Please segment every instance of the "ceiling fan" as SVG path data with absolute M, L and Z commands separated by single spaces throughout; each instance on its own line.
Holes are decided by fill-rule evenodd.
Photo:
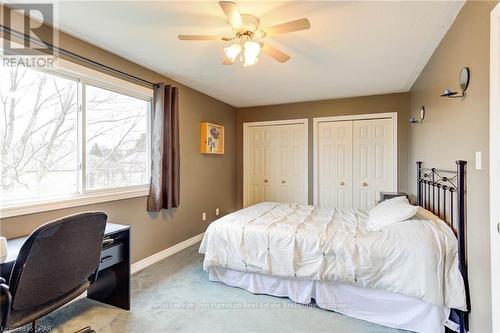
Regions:
M 231 65 L 238 59 L 242 61 L 244 67 L 256 64 L 261 51 L 280 62 L 283 63 L 289 60 L 290 56 L 276 48 L 262 41 L 267 37 L 308 29 L 310 28 L 310 23 L 307 18 L 303 18 L 285 23 L 263 28 L 259 26 L 260 22 L 258 18 L 252 15 L 246 14 L 240 14 L 238 6 L 235 2 L 229 1 L 218 1 L 233 30 L 232 35 L 228 36 L 206 35 L 178 35 L 178 39 L 186 41 L 200 41 L 219 40 L 234 43 L 224 49 L 224 65 Z

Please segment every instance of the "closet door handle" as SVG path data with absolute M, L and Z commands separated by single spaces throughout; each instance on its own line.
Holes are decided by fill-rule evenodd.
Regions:
M 368 185 L 368 183 L 367 182 L 363 182 L 362 185 L 362 186 L 367 187 Z
M 283 178 L 281 182 L 283 183 L 281 184 L 283 184 L 287 183 L 286 182 L 285 178 L 284 180 Z
M 264 182 L 267 183 L 270 181 L 268 179 L 264 179 Z
M 345 184 L 344 180 L 343 182 L 342 180 L 340 183 L 341 186 L 344 186 Z

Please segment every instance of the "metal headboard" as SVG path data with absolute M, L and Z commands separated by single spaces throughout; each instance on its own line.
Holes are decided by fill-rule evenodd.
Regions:
M 466 161 L 458 160 L 456 163 L 456 171 L 441 170 L 434 168 L 423 168 L 421 160 L 417 162 L 417 204 L 422 207 L 430 211 L 448 224 L 457 236 L 458 242 L 459 268 L 464 280 L 465 285 L 467 306 L 468 312 L 454 310 L 458 318 L 461 333 L 467 332 L 468 328 L 468 314 L 470 311 L 470 302 L 468 278 L 467 263 L 467 241 L 466 208 Z

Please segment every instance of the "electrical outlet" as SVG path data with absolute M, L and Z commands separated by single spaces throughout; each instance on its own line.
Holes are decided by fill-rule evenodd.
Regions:
M 206 221 L 206 212 L 203 212 L 202 215 L 202 221 Z
M 215 215 L 218 216 L 219 216 L 219 212 L 220 214 L 219 208 L 216 208 L 215 211 Z
M 481 151 L 477 151 L 475 154 L 475 162 L 476 170 L 482 170 L 482 153 Z

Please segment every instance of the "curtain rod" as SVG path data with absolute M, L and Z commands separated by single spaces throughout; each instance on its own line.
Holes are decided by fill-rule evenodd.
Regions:
M 37 39 L 30 36 L 17 31 L 3 25 L 0 25 L 0 29 L 5 33 L 9 35 L 13 35 L 24 40 L 38 45 L 47 47 L 52 50 L 69 57 L 85 63 L 108 71 L 119 75 L 143 84 L 148 85 L 152 87 L 157 87 L 158 84 L 149 81 L 109 66 L 79 55 L 73 52 L 63 49 L 49 43 L 43 42 Z

